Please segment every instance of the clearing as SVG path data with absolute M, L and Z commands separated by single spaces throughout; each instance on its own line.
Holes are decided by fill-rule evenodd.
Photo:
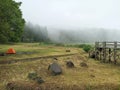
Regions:
M 17 54 L 12 55 L 0 56 L 0 63 L 1 61 L 0 68 L 0 90 L 10 90 L 6 88 L 6 84 L 10 83 L 12 88 L 11 90 L 120 90 L 120 66 L 112 64 L 105 63 L 101 63 L 98 61 L 88 58 L 88 53 L 84 52 L 81 48 L 69 47 L 58 46 L 52 45 L 43 45 L 36 43 L 30 44 L 32 43 L 18 43 L 20 44 L 8 45 L 0 45 L 0 52 L 6 52 L 8 48 L 13 48 L 16 50 Z M 51 62 L 56 62 L 62 67 L 63 73 L 60 75 L 54 76 L 49 73 L 48 68 L 49 64 L 53 63 Z M 33 80 L 28 79 L 27 77 L 29 72 L 36 72 L 45 82 L 41 84 L 39 84 Z M 70 60 L 74 63 L 75 67 L 74 68 L 70 68 L 66 67 L 66 61 L 67 61 Z M 82 62 L 86 63 L 89 67 L 83 67 L 79 64 Z M 11 61 L 13 61 L 11 60 L 15 61 L 12 63 L 6 63 Z M 66 52 L 66 50 L 70 50 L 70 52 Z M 54 60 L 54 58 L 56 58 L 59 60 Z M 1 62 L 6 62 L 4 63 Z

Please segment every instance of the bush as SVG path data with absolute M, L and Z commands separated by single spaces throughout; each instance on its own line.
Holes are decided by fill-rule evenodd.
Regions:
M 32 72 L 28 74 L 28 78 L 34 80 L 37 78 L 37 73 L 36 72 Z
M 54 45 L 54 43 L 50 42 L 40 42 L 39 45 Z
M 66 46 L 62 43 L 56 43 L 55 46 Z
M 28 73 L 28 77 L 30 80 L 34 80 L 35 81 L 39 84 L 44 83 L 44 80 L 40 77 L 38 76 L 36 72 L 30 72 L 32 73 Z
M 85 45 L 84 44 L 83 49 L 85 52 L 89 52 L 91 50 L 92 46 L 90 45 Z
M 7 43 L 8 42 L 8 38 L 1 34 L 0 35 L 0 43 Z
M 81 44 L 77 46 L 80 48 L 82 48 L 87 45 L 85 44 Z

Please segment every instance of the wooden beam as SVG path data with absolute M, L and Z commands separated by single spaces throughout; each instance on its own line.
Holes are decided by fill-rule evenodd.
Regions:
M 106 60 L 106 42 L 103 42 L 103 62 L 107 61 Z
M 117 42 L 114 42 L 114 64 L 116 64 L 117 60 L 116 59 L 117 53 L 116 48 L 117 50 Z

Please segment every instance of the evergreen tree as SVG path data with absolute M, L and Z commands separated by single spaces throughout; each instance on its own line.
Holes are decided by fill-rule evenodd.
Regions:
M 22 17 L 22 13 L 19 7 L 20 7 L 21 3 L 22 2 L 16 2 L 12 0 L 0 0 L 0 43 L 3 43 L 8 41 L 9 42 L 16 42 L 20 41 L 24 26 L 25 22 L 23 18 Z

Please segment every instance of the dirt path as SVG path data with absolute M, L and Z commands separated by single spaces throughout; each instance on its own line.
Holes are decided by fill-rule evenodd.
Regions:
M 43 56 L 31 58 L 17 59 L 10 60 L 6 60 L 2 61 L 4 60 L 0 61 L 0 64 L 10 64 L 20 62 L 26 62 L 31 61 L 35 60 L 33 61 L 37 60 L 51 58 L 55 58 L 60 57 L 71 56 L 79 53 L 75 53 L 71 54 L 67 54 L 61 55 L 57 55 Z

